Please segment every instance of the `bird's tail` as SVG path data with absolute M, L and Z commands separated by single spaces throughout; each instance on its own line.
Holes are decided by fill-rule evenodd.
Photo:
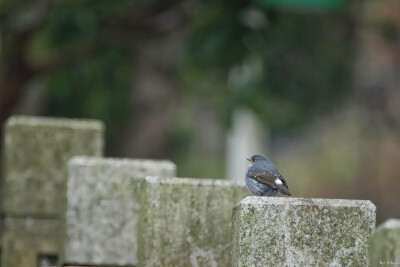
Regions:
M 289 187 L 287 187 L 284 185 L 278 185 L 278 188 L 281 193 L 286 195 L 291 196 L 291 194 L 288 188 Z

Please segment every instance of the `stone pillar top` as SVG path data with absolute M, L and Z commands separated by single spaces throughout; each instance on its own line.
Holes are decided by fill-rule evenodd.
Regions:
M 398 219 L 390 218 L 379 226 L 379 227 L 375 230 L 378 231 L 385 229 L 400 229 L 400 219 Z
M 79 129 L 79 128 L 86 129 L 91 129 L 89 128 L 104 130 L 104 124 L 102 121 L 94 119 L 73 119 L 67 118 L 45 117 L 40 117 L 21 115 L 15 115 L 10 117 L 6 121 L 6 126 L 26 125 L 27 126 L 52 126 L 65 127 Z
M 376 207 L 370 200 L 323 199 L 279 197 L 256 197 L 252 196 L 244 199 L 233 208 L 232 262 L 232 266 L 236 267 L 243 266 L 366 266 L 368 262 L 367 252 L 369 238 L 375 227 L 375 217 Z
M 138 232 L 137 228 L 141 206 L 141 184 L 146 176 L 152 176 L 169 177 L 176 176 L 176 166 L 173 162 L 166 160 L 134 159 L 120 158 L 107 158 L 80 156 L 76 156 L 69 161 L 68 165 L 69 175 L 67 193 L 67 213 L 66 224 L 65 263 L 97 265 L 137 265 Z
M 213 185 L 221 187 L 231 187 L 233 186 L 244 187 L 243 183 L 236 181 L 229 180 L 215 179 L 210 179 L 204 178 L 200 179 L 190 178 L 184 178 L 178 177 L 164 178 L 156 176 L 147 176 L 146 178 L 146 182 L 153 183 L 161 184 L 178 185 L 186 185 L 211 186 Z
M 248 204 L 256 207 L 259 206 L 265 206 L 266 204 L 271 205 L 281 205 L 285 204 L 294 205 L 306 205 L 324 207 L 324 206 L 343 207 L 363 207 L 367 208 L 371 210 L 375 210 L 376 208 L 374 204 L 369 200 L 362 200 L 340 199 L 334 199 L 312 198 L 304 198 L 282 197 L 268 197 L 248 196 L 239 203 L 237 205 L 245 204 L 246 205 Z
M 109 165 L 114 167 L 120 166 L 139 167 L 143 169 L 154 168 L 154 167 L 163 169 L 165 171 L 169 170 L 176 172 L 176 165 L 172 161 L 168 160 L 163 160 L 141 159 L 119 158 L 105 158 L 101 157 L 79 156 L 75 156 L 69 161 L 68 165 L 91 167 L 101 165 Z
M 249 194 L 244 185 L 233 181 L 209 179 L 179 178 L 161 178 L 146 176 L 141 188 L 141 214 L 139 224 L 138 266 L 154 267 L 161 266 L 230 266 L 230 259 L 231 219 L 233 206 L 244 197 Z
M 55 118 L 23 116 L 13 116 L 7 119 L 4 131 L 4 172 L 1 191 L 2 212 L 8 216 L 40 216 L 62 217 L 66 201 L 65 197 L 67 182 L 67 163 L 70 158 L 77 155 L 102 156 L 104 144 L 104 124 L 100 120 Z

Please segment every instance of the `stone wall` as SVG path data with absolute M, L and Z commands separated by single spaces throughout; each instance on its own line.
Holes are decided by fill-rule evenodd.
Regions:
M 176 165 L 169 161 L 102 158 L 104 142 L 104 127 L 101 122 L 90 120 L 53 119 L 18 116 L 9 119 L 5 127 L 4 164 L 5 169 L 1 197 L 3 218 L 0 222 L 1 267 L 26 267 L 47 266 L 56 264 L 102 266 L 235 266 L 366 266 L 368 262 L 368 241 L 375 226 L 375 207 L 370 201 L 352 200 L 305 199 L 274 197 L 246 197 L 249 193 L 243 184 L 230 181 L 205 179 L 176 178 Z M 398 232 L 398 221 L 392 220 L 379 227 L 372 237 L 369 257 L 372 265 L 381 264 L 377 260 L 394 263 L 399 260 Z

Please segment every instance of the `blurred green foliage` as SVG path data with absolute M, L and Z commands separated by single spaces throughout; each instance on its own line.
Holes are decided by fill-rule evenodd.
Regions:
M 133 71 L 133 64 L 131 54 L 131 48 L 126 44 L 104 39 L 102 25 L 107 19 L 120 16 L 126 13 L 128 8 L 132 8 L 133 4 L 128 1 L 119 1 L 117 5 L 109 1 L 87 1 L 59 1 L 49 14 L 45 25 L 37 36 L 34 54 L 42 53 L 42 57 L 47 57 L 43 54 L 59 54 L 78 49 L 84 51 L 82 58 L 69 65 L 57 69 L 45 75 L 45 87 L 50 95 L 48 112 L 56 116 L 83 117 L 101 118 L 108 125 L 107 132 L 111 136 L 122 128 L 124 121 L 128 115 L 129 104 L 127 97 Z
M 99 51 L 99 54 L 88 57 L 83 61 L 64 68 L 59 69 L 46 76 L 45 88 L 49 93 L 49 101 L 48 112 L 54 116 L 82 117 L 83 116 L 97 118 L 101 118 L 105 123 L 111 127 L 107 128 L 108 134 L 112 135 L 120 130 L 129 113 L 129 103 L 127 100 L 127 89 L 130 85 L 132 72 L 132 63 L 126 58 L 127 50 L 122 47 L 115 47 L 109 46 Z
M 340 0 L 300 0 L 302 1 L 296 0 L 259 0 L 258 3 L 267 7 L 271 7 L 272 6 L 282 8 L 298 9 L 302 10 L 307 9 L 337 9 L 341 7 L 342 1 Z
M 273 132 L 283 132 L 303 125 L 322 113 L 328 111 L 345 97 L 351 86 L 350 81 L 354 36 L 352 30 L 352 23 L 344 9 L 331 12 L 305 13 L 267 9 L 238 1 L 225 5 L 221 0 L 203 6 L 191 24 L 186 56 L 181 75 L 186 87 L 201 94 L 213 96 L 220 105 L 228 123 L 233 110 L 239 106 L 247 106 L 256 111 Z
M 128 89 L 131 84 L 133 69 L 133 61 L 131 55 L 131 46 L 126 43 L 106 37 L 110 28 L 104 28 L 108 21 L 126 14 L 134 7 L 135 3 L 123 0 L 118 3 L 107 1 L 82 0 L 84 1 L 39 1 L 34 4 L 17 1 L 2 1 L 0 6 L 1 32 L 4 43 L 2 54 L 6 56 L 3 61 L 4 71 L 14 64 L 12 54 L 17 41 L 17 36 L 29 31 L 30 37 L 27 41 L 25 53 L 28 61 L 28 65 L 39 68 L 43 65 L 55 65 L 41 74 L 41 84 L 48 98 L 47 113 L 53 116 L 86 117 L 103 119 L 108 126 L 107 133 L 110 137 L 120 130 L 128 114 L 129 103 L 127 99 Z M 32 30 L 30 24 L 37 24 Z
M 21 1 L 3 0 L 0 5 L 3 77 L 13 63 L 13 49 L 18 42 L 16 35 L 32 24 L 38 24 L 27 41 L 27 56 L 32 66 L 61 62 L 55 68 L 51 68 L 42 73 L 42 85 L 49 97 L 48 114 L 55 116 L 86 117 L 98 118 L 106 121 L 109 137 L 121 130 L 129 113 L 129 92 L 135 72 L 135 60 L 132 54 L 136 37 L 142 33 L 138 29 L 147 23 L 148 18 L 140 14 L 144 6 L 151 14 L 171 9 L 177 9 L 189 3 L 195 10 L 186 24 L 185 54 L 178 68 L 178 75 L 183 99 L 196 99 L 200 97 L 218 106 L 223 123 L 229 128 L 232 111 L 240 106 L 246 106 L 256 111 L 273 132 L 289 131 L 307 123 L 315 116 L 332 109 L 350 90 L 349 70 L 352 62 L 352 44 L 354 37 L 351 21 L 345 7 L 337 10 L 324 12 L 291 11 L 268 8 L 255 1 L 172 1 L 167 3 L 162 1 L 141 2 L 122 0 L 115 2 L 103 0 L 85 0 L 75 1 L 65 0 L 28 3 Z M 184 133 L 177 131 L 177 137 L 191 133 L 190 129 L 182 127 Z M 130 23 L 122 34 L 116 34 L 126 21 Z M 149 37 L 157 32 L 146 32 Z M 184 137 L 185 142 L 191 138 Z

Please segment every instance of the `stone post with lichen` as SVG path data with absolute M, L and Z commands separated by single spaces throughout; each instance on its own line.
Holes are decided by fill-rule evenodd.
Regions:
M 138 249 L 139 265 L 148 267 L 155 266 L 230 266 L 230 244 L 232 208 L 244 197 L 249 194 L 246 188 L 240 183 L 230 181 L 206 179 L 172 178 L 147 177 L 142 185 L 141 196 L 141 214 L 139 224 L 139 245 Z
M 378 227 L 371 237 L 370 241 L 369 254 L 370 266 L 396 266 L 400 265 L 400 219 L 389 219 Z
M 1 191 L 2 212 L 5 218 L 3 223 L 2 252 L 1 267 L 35 267 L 41 264 L 51 264 L 58 263 L 62 244 L 62 227 L 66 204 L 67 170 L 67 160 L 76 155 L 83 155 L 102 156 L 104 143 L 104 126 L 102 122 L 95 120 L 80 120 L 19 116 L 13 116 L 7 120 L 4 131 L 4 170 Z
M 234 207 L 233 212 L 232 249 L 232 267 L 247 266 L 368 266 L 368 240 L 375 227 L 375 207 L 370 201 L 356 200 L 310 199 L 275 197 L 247 197 Z
M 67 198 L 66 238 L 64 262 L 69 264 L 108 265 L 130 266 L 137 264 L 138 232 L 137 228 L 141 206 L 140 200 L 141 184 L 147 175 L 158 175 L 162 177 L 171 177 L 176 176 L 176 167 L 174 163 L 164 160 L 144 160 L 85 157 L 75 157 L 69 161 L 69 174 Z

